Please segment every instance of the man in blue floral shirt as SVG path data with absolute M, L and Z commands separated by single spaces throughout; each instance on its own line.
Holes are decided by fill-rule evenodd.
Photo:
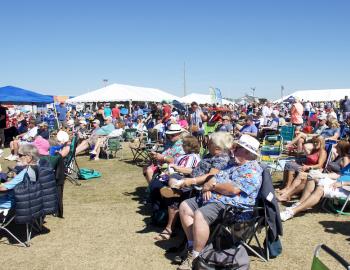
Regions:
M 237 144 L 234 151 L 234 159 L 235 163 L 232 167 L 221 172 L 204 184 L 203 189 L 203 202 L 193 197 L 181 203 L 180 208 L 180 216 L 183 228 L 186 234 L 188 242 L 187 246 L 189 250 L 186 258 L 178 269 L 181 270 L 192 269 L 192 262 L 197 257 L 208 241 L 210 230 L 209 226 L 218 218 L 224 210 L 226 205 L 232 205 L 249 211 L 254 206 L 262 181 L 262 169 L 256 160 L 258 156 L 259 142 L 254 138 L 248 135 L 242 135 Z M 244 214 L 239 217 L 241 219 L 250 218 L 249 214 Z

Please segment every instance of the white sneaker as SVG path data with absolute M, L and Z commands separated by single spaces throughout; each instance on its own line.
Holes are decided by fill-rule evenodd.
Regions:
M 0 158 L 3 154 L 4 152 L 1 148 L 0 151 Z
M 286 210 L 280 213 L 281 220 L 284 221 L 285 221 L 294 217 L 294 213 L 293 213 L 292 209 L 286 209 Z
M 300 205 L 301 204 L 299 201 L 294 203 L 289 207 L 286 207 L 286 209 L 293 209 Z

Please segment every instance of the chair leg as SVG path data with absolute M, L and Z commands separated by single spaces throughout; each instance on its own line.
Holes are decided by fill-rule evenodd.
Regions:
M 251 247 L 246 243 L 243 241 L 241 241 L 241 244 L 250 251 L 262 260 L 262 261 L 267 262 L 267 261 L 262 255 L 257 252 Z
M 343 214 L 347 204 L 348 203 L 350 199 L 350 195 L 348 195 L 348 196 L 339 213 L 339 214 Z
M 21 245 L 24 247 L 28 247 L 25 243 L 20 240 L 10 231 L 6 228 L 2 227 L 0 227 L 0 230 L 4 230 L 5 231 L 11 236 Z

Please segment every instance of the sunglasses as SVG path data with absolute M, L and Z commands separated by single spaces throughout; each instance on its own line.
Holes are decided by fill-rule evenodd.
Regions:
M 18 153 L 18 155 L 20 158 L 24 156 L 28 156 L 27 155 L 20 153 Z

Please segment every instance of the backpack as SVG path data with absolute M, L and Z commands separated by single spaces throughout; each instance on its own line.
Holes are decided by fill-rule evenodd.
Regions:
M 101 173 L 98 171 L 92 169 L 82 168 L 81 168 L 78 173 L 79 180 L 80 179 L 85 180 L 89 180 L 93 178 L 97 178 L 101 177 Z

